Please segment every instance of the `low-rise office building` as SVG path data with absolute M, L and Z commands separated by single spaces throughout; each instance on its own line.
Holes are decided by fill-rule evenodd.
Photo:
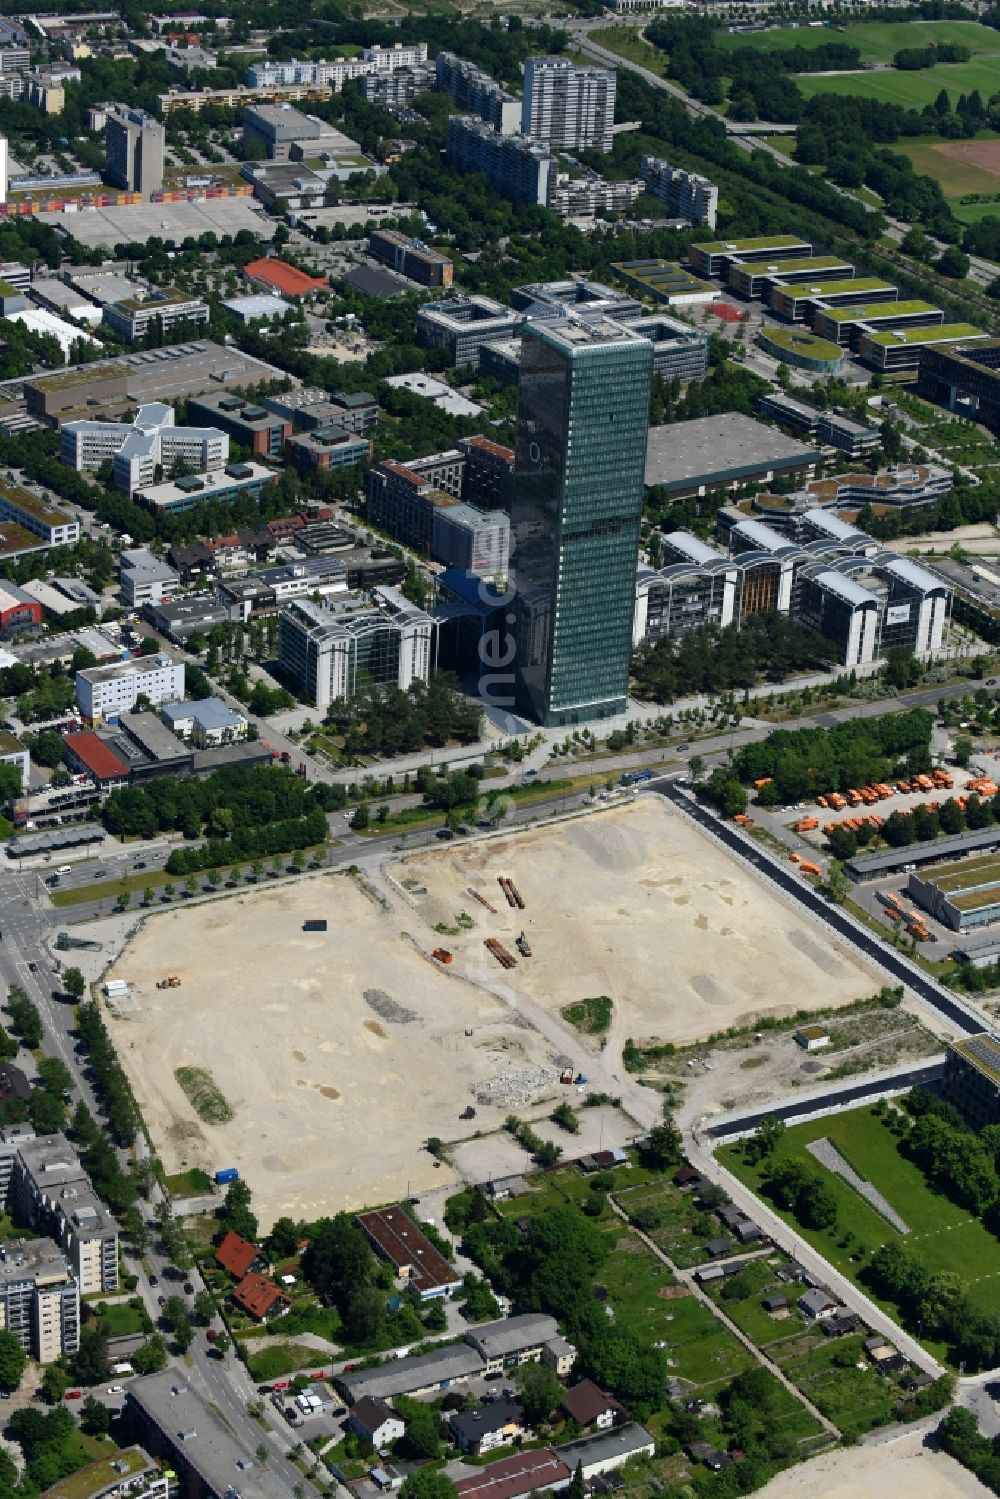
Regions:
M 179 581 L 177 574 L 164 560 L 143 549 L 132 549 L 122 553 L 119 559 L 119 583 L 124 601 L 132 608 L 137 609 L 148 603 L 158 604 L 176 589 Z
M 80 420 L 63 423 L 60 432 L 60 460 L 79 471 L 95 471 L 107 459 L 112 459 L 114 485 L 130 494 L 153 481 L 158 468 L 169 474 L 179 458 L 190 468 L 202 471 L 224 465 L 229 457 L 229 438 L 217 425 L 201 427 L 176 427 L 173 406 L 157 402 L 138 407 L 133 423 Z
M 247 738 L 249 723 L 245 715 L 229 706 L 216 696 L 193 701 L 165 704 L 161 711 L 163 721 L 173 733 L 186 741 L 190 740 L 197 748 L 206 748 L 222 744 L 241 742 Z
M 661 539 L 666 563 L 658 569 L 639 569 L 636 588 L 636 604 L 633 625 L 633 647 L 645 643 L 654 644 L 664 637 L 678 637 L 705 626 L 724 628 L 735 621 L 739 596 L 739 571 L 732 561 L 692 535 L 673 531 Z
M 165 332 L 182 323 L 193 327 L 209 322 L 209 309 L 207 303 L 171 287 L 151 287 L 140 296 L 132 296 L 104 305 L 103 318 L 114 331 L 130 343 L 145 338 L 152 328 Z
M 907 507 L 932 504 L 951 491 L 954 483 L 952 473 L 939 465 L 899 463 L 873 473 L 863 471 L 835 475 L 809 482 L 800 492 L 786 498 L 794 503 L 800 495 L 808 498 L 810 505 L 842 509 L 871 505 Z
M 86 776 L 101 798 L 128 785 L 130 772 L 129 765 L 111 747 L 107 742 L 91 731 L 82 731 L 63 735 L 68 765 L 77 773 Z
M 397 273 L 424 286 L 450 288 L 453 281 L 453 262 L 447 257 L 431 249 L 421 242 L 390 228 L 373 228 L 369 234 L 368 253 Z
M 281 461 L 285 443 L 291 432 L 291 423 L 261 404 L 227 392 L 190 397 L 187 404 L 188 418 L 221 430 L 229 438 L 248 449 L 253 457 Z M 229 457 L 227 442 L 226 451 L 212 461 L 198 465 L 200 471 L 223 468 Z
M 183 699 L 185 664 L 165 655 L 138 658 L 108 666 L 83 669 L 76 674 L 75 682 L 77 703 L 82 715 L 92 721 L 99 718 L 114 722 L 124 712 L 133 712 L 141 694 L 154 706 Z
M 692 268 L 700 275 L 712 278 L 722 278 L 733 259 L 745 262 L 776 261 L 811 256 L 813 245 L 791 234 L 753 237 L 735 240 L 717 241 L 691 245 L 688 252 Z
M 906 891 L 917 904 L 943 925 L 959 933 L 974 931 L 996 923 L 1000 918 L 1000 864 L 994 852 L 960 859 L 956 862 L 933 864 L 910 874 Z
M 864 325 L 859 328 L 858 355 L 861 361 L 879 373 L 888 374 L 914 371 L 918 369 L 923 351 L 938 344 L 971 343 L 977 340 L 988 340 L 989 335 L 967 323 L 943 323 L 936 326 L 922 327 L 870 329 Z
M 8 482 L 0 482 L 0 520 L 11 521 L 40 537 L 48 546 L 73 546 L 80 538 L 80 523 L 39 495 Z
M 772 313 L 791 323 L 803 323 L 811 327 L 818 309 L 863 302 L 872 304 L 891 303 L 898 299 L 898 291 L 896 287 L 877 278 L 841 279 L 814 279 L 800 283 L 786 283 L 780 279 L 773 280 L 770 288 L 769 303 Z
M 748 417 L 727 412 L 724 416 L 698 418 L 648 430 L 645 484 L 663 487 L 672 498 L 706 494 L 715 489 L 732 490 L 748 483 L 768 482 L 776 477 L 811 477 L 823 454 Z
M 684 384 L 704 378 L 708 368 L 709 335 L 681 320 L 664 314 L 653 314 L 645 316 L 622 318 L 622 322 L 634 332 L 653 343 L 653 373 L 666 380 L 677 380 Z
M 776 261 L 756 260 L 748 261 L 732 260 L 726 268 L 726 284 L 731 291 L 748 300 L 762 299 L 769 302 L 772 288 L 777 284 L 790 285 L 806 282 L 813 284 L 838 279 L 848 279 L 854 276 L 854 266 L 836 256 L 820 256 L 796 257 Z
M 807 567 L 801 582 L 800 604 L 798 612 L 800 620 L 837 646 L 839 664 L 851 669 L 872 663 L 876 658 L 878 650 L 881 603 L 876 593 L 854 579 L 818 565 L 815 571 Z
M 432 617 L 409 603 L 393 588 L 375 587 L 372 602 L 353 594 L 326 607 L 305 598 L 296 598 L 280 612 L 278 622 L 278 658 L 282 668 L 306 698 L 318 708 L 326 708 L 336 700 L 354 697 L 362 682 L 388 683 L 405 690 L 416 680 L 428 681 L 435 664 L 435 624 Z
M 856 349 L 863 329 L 869 328 L 879 331 L 887 328 L 940 326 L 944 320 L 943 310 L 917 298 L 886 303 L 870 302 L 852 303 L 842 306 L 834 306 L 824 303 L 815 305 L 812 327 L 816 334 L 841 346 Z
M 0 1327 L 15 1338 L 25 1353 L 42 1364 L 51 1364 L 62 1356 L 72 1357 L 79 1350 L 80 1306 L 79 1289 L 66 1259 L 51 1239 L 9 1239 L 0 1245 Z
M 668 306 L 705 306 L 717 299 L 722 294 L 718 288 L 692 274 L 678 263 L 657 259 L 617 263 L 613 268 L 618 275 L 638 291 Z
M 568 1358 L 562 1351 L 565 1341 L 561 1338 L 555 1319 L 542 1313 L 526 1313 L 473 1327 L 465 1335 L 465 1339 L 482 1356 L 486 1377 L 514 1368 L 529 1362 L 544 1362 L 562 1377 L 569 1372 L 577 1352 L 572 1347 Z
M 828 408 L 823 410 L 807 405 L 779 390 L 774 390 L 763 395 L 758 401 L 756 409 L 759 414 L 772 419 L 796 433 L 804 433 L 830 445 L 854 459 L 859 459 L 877 450 L 881 440 L 879 431 L 856 421 Z
M 415 1289 L 422 1301 L 445 1296 L 462 1285 L 462 1280 L 453 1266 L 430 1241 L 401 1206 L 392 1206 L 360 1214 L 357 1219 L 358 1226 L 365 1232 L 377 1254 L 393 1265 L 397 1276 Z
M 42 606 L 36 598 L 16 585 L 5 581 L 0 581 L 0 638 L 9 639 L 41 627 L 42 619 Z
M 973 341 L 959 340 L 950 344 L 925 347 L 921 350 L 917 383 L 917 394 L 981 423 L 996 436 L 1000 436 L 1000 339 L 984 338 Z
M 188 476 L 138 489 L 133 497 L 138 503 L 158 514 L 181 512 L 192 509 L 197 505 L 217 501 L 232 503 L 242 496 L 258 499 L 266 486 L 276 480 L 277 474 L 265 465 L 252 461 L 244 463 L 229 463 L 220 471 Z
M 479 295 L 423 305 L 417 313 L 417 340 L 422 346 L 441 349 L 446 352 L 453 368 L 476 364 L 479 349 L 483 343 L 511 336 L 524 323 L 523 315 L 512 311 L 493 299 Z
M 982 1033 L 951 1043 L 948 1048 L 944 1075 L 941 1082 L 942 1092 L 977 1129 L 1000 1123 L 1000 1042 L 992 1035 Z
M 369 461 L 372 455 L 372 444 L 368 439 L 346 430 L 338 424 L 330 424 L 288 437 L 285 450 L 288 462 L 300 473 L 321 472 L 356 466 Z

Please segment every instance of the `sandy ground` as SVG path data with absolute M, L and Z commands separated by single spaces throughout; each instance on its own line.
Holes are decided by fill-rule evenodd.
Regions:
M 951 142 L 941 147 L 941 154 L 957 160 L 966 161 L 987 172 L 1000 176 L 1000 143 L 996 140 L 983 140 L 979 141 Z
M 448 1174 L 421 1147 L 431 1134 L 453 1139 L 471 1130 L 457 1118 L 484 1079 L 552 1061 L 553 1048 L 495 997 L 442 970 L 402 933 L 414 923 L 406 909 L 384 910 L 348 876 L 326 876 L 149 919 L 111 972 L 133 984 L 132 998 L 121 1014 L 109 1008 L 109 1023 L 149 1129 L 169 1173 L 197 1164 L 209 1170 L 236 1164 L 253 1187 L 255 1208 L 265 1227 L 281 1214 L 305 1218 L 389 1200 L 439 1184 Z M 216 1126 L 201 1122 L 173 1077 L 177 1066 L 207 1066 L 235 1113 L 231 1123 Z M 478 1102 L 476 1127 L 496 1131 L 511 1106 Z M 308 935 L 301 930 L 304 919 L 326 916 L 328 932 Z M 182 987 L 157 991 L 156 980 L 177 973 Z M 386 996 L 402 1008 L 403 1020 L 387 1018 Z M 559 1083 L 552 1081 L 541 1092 L 555 1097 Z
M 922 1431 L 913 1431 L 888 1442 L 837 1450 L 791 1469 L 774 1479 L 760 1491 L 761 1499 L 854 1499 L 891 1499 L 904 1495 L 909 1499 L 984 1499 L 991 1491 L 947 1455 L 924 1448 Z
M 642 797 L 632 804 L 588 818 L 402 860 L 390 873 L 409 887 L 416 912 L 428 924 L 453 924 L 462 910 L 476 919 L 476 929 L 440 939 L 456 952 L 456 966 L 488 983 L 491 976 L 550 1012 L 589 996 L 609 995 L 615 1003 L 608 1051 L 629 1037 L 687 1043 L 764 1013 L 843 1004 L 876 990 L 880 980 L 853 952 L 798 914 L 657 797 Z M 483 947 L 484 937 L 494 934 L 514 953 L 514 939 L 523 929 L 533 953 L 505 975 Z M 510 909 L 496 880 L 499 873 L 512 877 L 525 901 L 525 911 Z M 467 892 L 472 885 L 498 909 L 493 916 Z

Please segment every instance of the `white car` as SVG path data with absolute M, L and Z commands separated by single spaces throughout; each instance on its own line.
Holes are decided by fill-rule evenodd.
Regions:
M 125 1386 L 118 1384 L 108 1387 L 107 1394 L 110 1395 L 117 1395 L 125 1393 Z

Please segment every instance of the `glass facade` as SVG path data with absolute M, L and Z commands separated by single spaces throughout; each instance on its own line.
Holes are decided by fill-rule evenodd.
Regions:
M 559 727 L 615 715 L 626 708 L 653 351 L 651 343 L 606 320 L 527 324 L 523 336 L 511 526 L 514 553 L 511 576 L 515 700 L 518 708 L 542 724 Z

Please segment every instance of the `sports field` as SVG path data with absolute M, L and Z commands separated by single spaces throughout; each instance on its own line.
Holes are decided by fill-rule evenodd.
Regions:
M 841 30 L 825 27 L 783 28 L 748 34 L 724 34 L 719 36 L 718 45 L 729 50 L 752 45 L 766 50 L 799 46 L 813 48 L 837 42 L 857 47 L 864 63 L 889 62 L 896 51 L 909 47 L 918 47 L 933 42 L 967 46 L 974 51 L 1000 52 L 1000 33 L 975 22 L 955 21 L 929 22 L 863 23 L 850 25 Z
M 802 94 L 808 98 L 823 92 L 847 96 L 851 95 L 918 109 L 934 102 L 941 90 L 945 89 L 954 105 L 962 94 L 977 89 L 985 100 L 1000 89 L 1000 32 L 995 37 L 993 55 L 978 54 L 965 64 L 941 64 L 936 67 L 915 72 L 900 71 L 892 68 L 832 75 L 798 74 L 795 79 Z
M 959 197 L 965 194 L 989 194 L 1000 192 L 1000 137 L 948 142 L 938 139 L 899 141 L 892 146 L 893 151 L 906 155 L 917 172 L 936 179 L 947 197 Z M 1000 214 L 1000 204 L 993 204 L 994 213 Z

